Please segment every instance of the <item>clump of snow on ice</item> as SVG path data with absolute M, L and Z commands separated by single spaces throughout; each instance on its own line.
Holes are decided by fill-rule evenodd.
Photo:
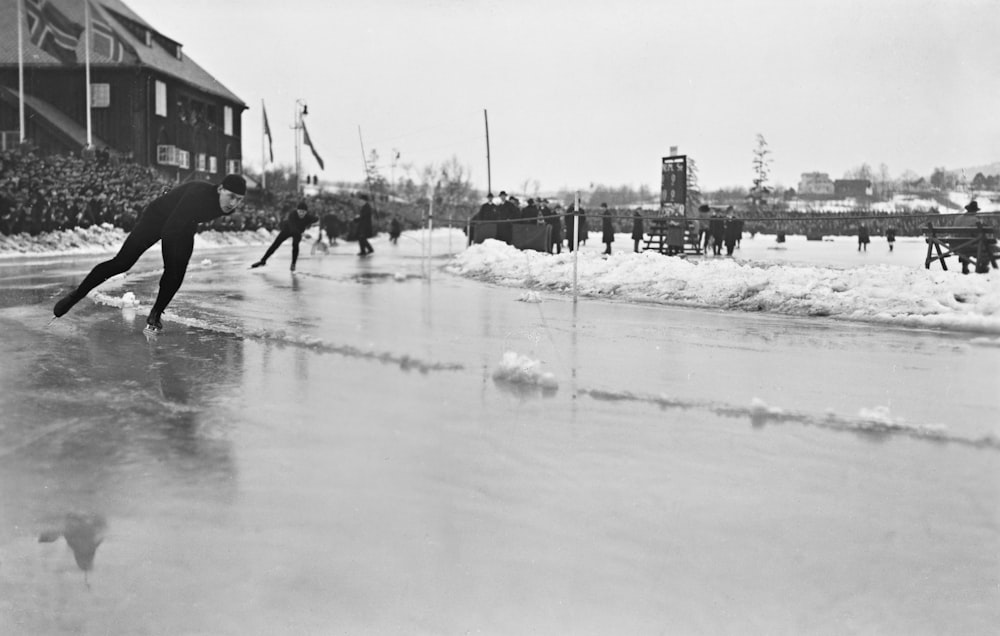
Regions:
M 122 308 L 130 307 L 135 308 L 139 306 L 139 301 L 133 292 L 129 291 L 123 294 L 121 298 Z
M 395 272 L 393 276 L 394 280 L 398 282 L 401 282 L 406 280 L 406 275 L 400 272 Z
M 782 408 L 769 406 L 764 400 L 754 397 L 751 401 L 750 410 L 751 424 L 756 427 L 763 426 L 768 420 L 777 419 L 785 414 Z
M 497 368 L 493 374 L 494 381 L 505 383 L 539 388 L 547 390 L 554 390 L 559 386 L 552 372 L 545 372 L 540 369 L 541 362 L 515 352 L 509 351 L 504 353 Z
M 897 420 L 892 417 L 888 406 L 881 405 L 870 408 L 862 407 L 858 413 L 858 418 L 866 422 L 889 426 L 894 426 L 900 424 L 903 420 Z
M 536 291 L 527 291 L 520 295 L 517 300 L 521 302 L 532 303 L 541 303 L 542 301 L 540 294 Z
M 204 267 L 211 267 L 213 264 L 212 260 L 208 258 L 206 258 L 201 261 L 201 266 Z

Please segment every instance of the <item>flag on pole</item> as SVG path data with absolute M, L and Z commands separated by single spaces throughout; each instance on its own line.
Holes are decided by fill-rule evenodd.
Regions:
M 119 63 L 125 61 L 127 55 L 135 55 L 135 51 L 119 38 L 110 24 L 102 14 L 97 6 L 91 2 L 90 7 L 92 42 L 92 50 L 96 53 L 113 62 Z
M 305 122 L 303 120 L 302 124 L 303 134 L 303 139 L 305 144 L 309 145 L 313 155 L 319 165 L 321 169 L 324 169 L 324 162 L 318 154 L 310 138 L 307 130 L 305 126 Z
M 270 158 L 270 162 L 274 163 L 273 154 L 273 143 L 272 136 L 263 100 L 262 101 L 263 125 L 265 135 L 267 139 Z
M 71 20 L 47 0 L 25 0 L 26 16 L 30 42 L 58 59 L 64 64 L 77 63 L 76 49 L 85 27 Z

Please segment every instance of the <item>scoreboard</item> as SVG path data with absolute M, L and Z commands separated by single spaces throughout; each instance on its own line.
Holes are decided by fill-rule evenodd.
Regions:
M 687 197 L 687 155 L 665 157 L 662 159 L 661 176 L 661 208 L 669 204 L 685 204 Z

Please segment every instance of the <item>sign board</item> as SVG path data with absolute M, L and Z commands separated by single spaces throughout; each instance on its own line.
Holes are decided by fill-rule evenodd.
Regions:
M 661 175 L 661 208 L 669 204 L 685 204 L 687 196 L 687 160 L 686 155 L 664 157 L 662 160 Z

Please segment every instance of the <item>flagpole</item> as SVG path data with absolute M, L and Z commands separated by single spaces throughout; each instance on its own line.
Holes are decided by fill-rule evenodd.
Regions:
M 491 182 L 490 150 L 489 139 L 489 131 L 487 110 L 484 108 L 484 117 L 486 140 L 486 153 L 487 167 L 488 189 L 488 195 L 492 195 Z
M 19 141 L 22 145 L 25 141 L 25 118 L 24 95 L 24 76 L 23 53 L 23 4 L 24 0 L 17 0 L 18 45 L 19 103 Z
M 85 10 L 85 50 L 86 102 L 87 146 L 88 150 L 93 150 L 92 135 L 91 91 L 90 70 L 91 25 L 90 10 L 90 0 L 84 0 Z
M 367 162 L 366 154 L 364 148 L 362 134 L 360 125 L 358 126 L 359 138 L 367 186 L 368 186 L 369 194 L 376 217 L 378 216 L 376 203 L 371 183 Z
M 261 98 L 262 108 L 262 134 L 261 141 L 262 173 L 262 178 L 261 182 L 263 190 L 266 190 L 266 174 L 267 164 L 265 152 L 265 143 L 264 138 L 266 134 L 266 112 L 264 108 L 264 102 Z

